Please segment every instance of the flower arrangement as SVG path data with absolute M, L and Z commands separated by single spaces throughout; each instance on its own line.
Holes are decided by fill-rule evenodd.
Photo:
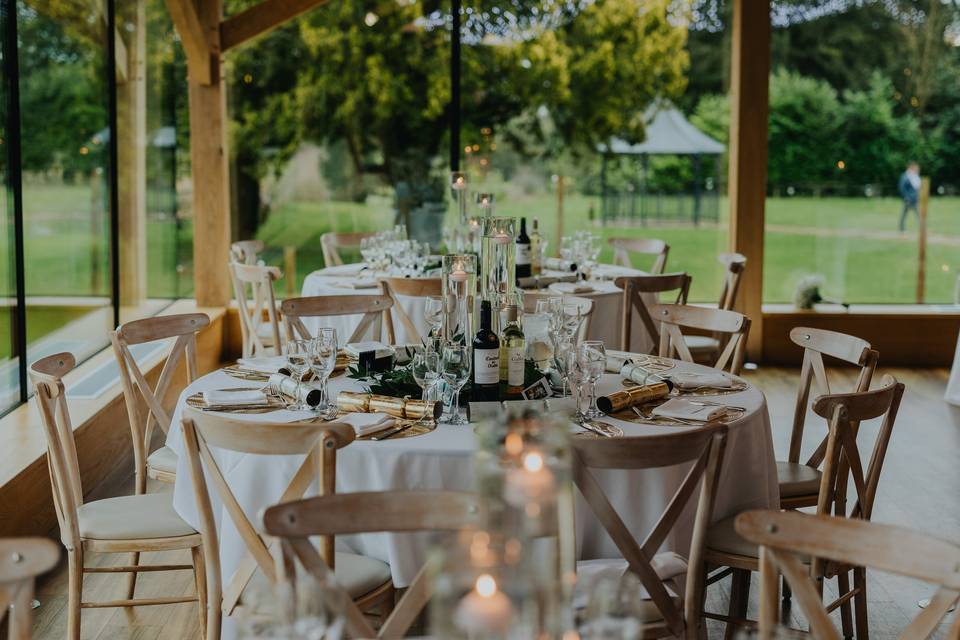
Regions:
M 823 302 L 838 304 L 842 305 L 845 309 L 849 308 L 849 304 L 841 301 L 832 300 L 825 298 L 821 295 L 820 290 L 824 283 L 824 279 L 822 275 L 818 274 L 811 274 L 800 279 L 794 293 L 794 305 L 799 309 L 808 310 L 813 309 L 815 304 Z

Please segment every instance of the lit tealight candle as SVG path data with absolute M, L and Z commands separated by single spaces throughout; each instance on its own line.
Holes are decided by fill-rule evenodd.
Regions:
M 513 613 L 511 603 L 508 597 L 499 591 L 495 578 L 489 574 L 482 574 L 477 578 L 474 588 L 459 602 L 454 616 L 454 620 L 458 627 L 469 633 L 483 634 L 488 633 L 501 633 L 507 630 L 511 622 Z
M 510 236 L 506 233 L 500 232 L 491 237 L 496 244 L 506 245 L 511 244 L 511 240 Z
M 553 474 L 546 468 L 542 454 L 535 452 L 530 452 L 524 455 L 521 469 L 509 469 L 505 477 L 504 498 L 509 504 L 518 507 L 525 507 L 529 502 L 548 497 L 552 491 L 554 486 Z
M 461 191 L 466 189 L 466 181 L 463 175 L 457 175 L 454 180 L 452 186 L 453 190 Z
M 460 261 L 454 263 L 449 277 L 452 282 L 465 282 L 468 277 L 464 263 Z

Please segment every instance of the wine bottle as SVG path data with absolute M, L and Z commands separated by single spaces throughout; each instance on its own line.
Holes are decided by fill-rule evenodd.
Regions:
M 504 394 L 507 398 L 518 396 L 524 390 L 525 366 L 525 337 L 519 322 L 519 311 L 517 305 L 509 305 L 502 310 L 501 325 L 504 327 L 500 342 L 500 384 L 505 387 Z
M 540 275 L 542 270 L 542 237 L 538 228 L 538 218 L 532 219 L 532 230 L 530 234 L 531 275 L 536 276 Z
M 521 217 L 521 222 L 520 231 L 516 239 L 515 268 L 515 277 L 520 278 L 531 277 L 531 239 L 526 230 L 526 221 L 525 217 Z
M 500 341 L 496 334 L 491 330 L 491 301 L 483 300 L 480 307 L 480 327 L 473 340 L 473 357 L 471 401 L 497 401 L 499 397 L 500 349 Z

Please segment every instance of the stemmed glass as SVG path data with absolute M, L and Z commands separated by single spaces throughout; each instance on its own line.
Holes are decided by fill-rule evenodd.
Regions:
M 311 342 L 310 359 L 310 368 L 314 375 L 321 385 L 321 400 L 315 411 L 326 412 L 330 407 L 327 385 L 328 380 L 336 365 L 338 345 L 336 329 L 331 328 L 320 328 Z
M 289 408 L 293 410 L 299 410 L 306 409 L 307 405 L 301 400 L 301 390 L 303 377 L 310 368 L 310 356 L 311 346 L 308 340 L 297 339 L 288 341 L 286 345 L 286 354 L 288 366 L 292 375 L 297 382 L 297 389 L 295 401 Z
M 575 342 L 562 334 L 562 332 L 555 335 L 555 340 L 553 358 L 553 364 L 562 381 L 562 390 L 561 395 L 565 397 L 569 395 L 568 390 L 568 382 L 570 375 L 570 366 L 571 364 L 570 353 L 576 353 Z
M 411 371 L 414 379 L 422 390 L 422 400 L 426 401 L 430 399 L 434 396 L 433 387 L 440 375 L 440 355 L 436 352 L 432 350 L 423 350 L 414 354 L 411 365 Z
M 426 298 L 424 314 L 426 321 L 430 328 L 428 334 L 428 338 L 432 338 L 438 333 L 442 323 L 444 308 L 442 296 L 431 296 Z
M 602 376 L 606 367 L 606 354 L 604 345 L 602 341 L 584 341 L 579 346 L 577 352 L 578 362 L 586 380 L 590 385 L 590 406 L 583 414 L 588 418 L 597 418 L 603 415 L 597 406 L 596 384 Z
M 448 424 L 457 425 L 468 424 L 468 420 L 460 415 L 459 406 L 460 391 L 467 381 L 470 375 L 471 365 L 471 351 L 469 345 L 451 344 L 444 345 L 442 357 L 442 376 L 444 381 L 454 390 Z
M 561 313 L 561 317 L 562 331 L 568 336 L 575 339 L 578 330 L 582 321 L 582 311 L 579 303 L 575 302 L 562 302 Z

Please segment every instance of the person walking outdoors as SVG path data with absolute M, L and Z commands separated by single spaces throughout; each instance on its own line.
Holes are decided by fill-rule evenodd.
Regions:
M 898 182 L 898 189 L 902 199 L 903 203 L 899 224 L 899 231 L 904 232 L 908 213 L 911 209 L 919 218 L 918 209 L 918 198 L 921 181 L 918 162 L 910 162 L 905 170 L 901 175 Z

